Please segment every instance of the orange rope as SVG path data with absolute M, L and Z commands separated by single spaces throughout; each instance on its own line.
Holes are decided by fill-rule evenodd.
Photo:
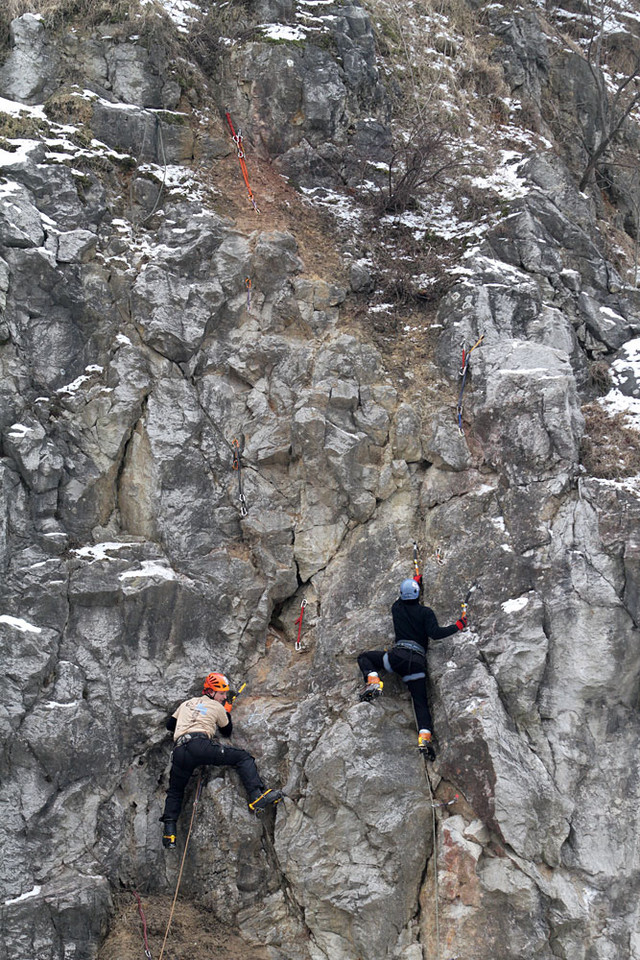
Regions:
M 240 130 L 236 133 L 229 112 L 226 112 L 226 117 L 231 133 L 232 138 L 236 146 L 238 160 L 242 174 L 248 193 L 250 201 L 255 209 L 256 213 L 260 212 L 258 208 L 252 191 L 250 185 L 248 175 L 248 170 L 246 165 L 242 134 Z

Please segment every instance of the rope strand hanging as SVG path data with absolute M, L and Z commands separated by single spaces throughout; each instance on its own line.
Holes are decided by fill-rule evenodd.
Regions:
M 235 439 L 231 443 L 233 454 L 233 470 L 237 471 L 238 479 L 238 498 L 240 502 L 240 512 L 243 517 L 247 516 L 248 511 L 246 504 L 246 500 L 243 489 L 242 479 L 241 456 L 241 450 L 239 441 Z
M 471 348 L 467 353 L 464 343 L 462 349 L 462 361 L 460 374 L 462 378 L 462 382 L 457 405 L 457 415 L 458 427 L 460 435 L 464 437 L 464 431 L 462 423 L 463 403 L 463 397 L 469 365 L 470 357 L 473 352 L 481 343 L 484 338 L 484 333 Z
M 179 890 L 184 868 L 189 842 L 195 818 L 202 787 L 202 772 L 200 772 L 198 779 L 196 791 L 191 817 L 190 823 L 186 839 L 174 896 L 161 950 L 159 956 L 159 960 L 163 960 L 164 952 L 172 922 Z
M 237 156 L 239 164 L 248 193 L 249 199 L 256 213 L 260 213 L 258 208 L 249 182 L 248 171 L 246 163 L 242 134 L 240 129 L 236 132 L 228 110 L 225 115 L 229 126 L 232 138 L 236 146 Z
M 143 934 L 144 952 L 147 960 L 152 960 L 152 956 L 149 948 L 148 937 L 147 924 L 142 905 L 141 899 L 137 891 L 134 889 L 134 895 L 137 901 L 138 911 L 141 919 L 143 930 Z
M 441 960 L 440 932 L 439 919 L 439 900 L 438 877 L 437 842 L 436 808 L 440 804 L 436 804 L 428 772 L 425 763 L 425 775 L 429 791 L 432 814 L 432 833 L 434 876 L 434 896 L 435 918 L 436 940 L 436 960 Z
M 301 639 L 301 635 L 304 612 L 307 605 L 307 599 L 302 599 L 299 617 L 294 621 L 298 628 L 297 638 L 295 642 L 295 650 L 299 652 L 302 648 Z

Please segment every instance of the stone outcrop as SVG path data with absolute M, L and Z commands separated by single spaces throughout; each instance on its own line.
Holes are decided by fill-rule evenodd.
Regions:
M 190 110 L 169 52 L 125 24 L 92 28 L 87 38 L 27 14 L 13 22 L 0 73 L 0 114 L 16 124 L 0 145 L 0 638 L 6 676 L 2 697 L 3 838 L 0 960 L 96 958 L 115 918 L 121 889 L 172 896 L 178 868 L 160 846 L 159 824 L 170 756 L 163 719 L 213 668 L 248 686 L 234 708 L 234 744 L 252 751 L 266 781 L 280 783 L 287 794 L 271 819 L 255 820 L 233 775 L 218 769 L 206 774 L 181 892 L 243 938 L 247 957 L 263 950 L 282 960 L 418 960 L 443 955 L 478 959 L 640 957 L 636 931 L 639 568 L 637 481 L 589 477 L 580 461 L 584 401 L 593 398 L 590 364 L 609 361 L 623 393 L 637 396 L 638 295 L 609 259 L 594 201 L 576 190 L 576 173 L 550 150 L 521 158 L 517 172 L 526 188 L 458 264 L 438 305 L 433 347 L 402 350 L 401 324 L 377 337 L 366 302 L 377 290 L 368 260 L 341 257 L 356 241 L 321 221 L 324 256 L 311 257 L 313 211 L 278 177 L 278 203 L 250 221 L 220 197 L 228 158 L 220 116 L 226 107 L 246 118 L 247 137 L 302 180 L 321 170 L 334 188 L 350 165 L 354 141 L 376 164 L 389 144 L 389 106 L 371 20 L 363 6 L 260 2 L 218 57 L 206 119 Z M 358 702 L 356 654 L 391 643 L 389 608 L 411 566 L 411 541 L 420 543 L 426 598 L 445 625 L 468 603 L 471 629 L 431 644 L 428 663 L 439 759 L 427 769 L 415 748 L 415 721 L 402 683 L 390 676 L 376 705 Z M 536 13 L 492 23 L 509 85 L 537 104 L 540 122 L 556 87 Z M 460 401 L 459 348 L 479 339 Z M 178 830 L 183 842 L 196 786 L 192 782 Z M 302 650 L 294 648 L 303 600 Z M 269 35 L 273 23 L 300 34 Z M 214 170 L 202 175 L 198 150 Z

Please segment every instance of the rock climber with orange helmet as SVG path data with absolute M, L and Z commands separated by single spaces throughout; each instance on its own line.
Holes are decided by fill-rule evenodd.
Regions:
M 205 678 L 202 696 L 183 701 L 166 723 L 167 728 L 173 735 L 174 745 L 169 783 L 163 815 L 160 819 L 164 821 L 163 842 L 164 847 L 174 847 L 176 840 L 176 828 L 186 786 L 194 769 L 199 765 L 230 766 L 237 771 L 247 793 L 250 810 L 257 811 L 277 802 L 283 797 L 279 790 L 267 789 L 259 775 L 254 758 L 245 750 L 222 745 L 216 740 L 218 733 L 226 739 L 230 736 L 233 728 L 231 713 L 233 697 L 227 677 L 223 674 L 214 672 Z

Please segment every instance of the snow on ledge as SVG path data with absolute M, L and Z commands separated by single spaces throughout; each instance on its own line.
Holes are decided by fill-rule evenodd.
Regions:
M 107 560 L 114 559 L 107 554 L 118 551 L 131 545 L 123 542 L 103 542 L 96 544 L 83 547 L 72 551 L 75 555 L 92 560 Z
M 41 893 L 42 887 L 37 885 L 28 892 L 21 895 L 16 898 L 10 899 L 4 901 L 4 905 L 7 906 L 15 904 L 20 902 L 37 896 Z
M 22 619 L 7 615 L 0 615 L 0 624 L 5 624 L 22 632 L 29 633 L 34 633 L 38 634 L 42 632 L 42 629 Z
M 511 599 L 502 603 L 501 606 L 504 612 L 508 614 L 519 612 L 527 605 L 529 601 L 528 597 L 524 596 L 515 599 Z
M 166 580 L 177 580 L 177 575 L 174 570 L 155 561 L 143 561 L 140 569 L 126 571 L 119 576 L 119 580 L 123 580 L 143 577 L 152 577 L 156 576 Z

